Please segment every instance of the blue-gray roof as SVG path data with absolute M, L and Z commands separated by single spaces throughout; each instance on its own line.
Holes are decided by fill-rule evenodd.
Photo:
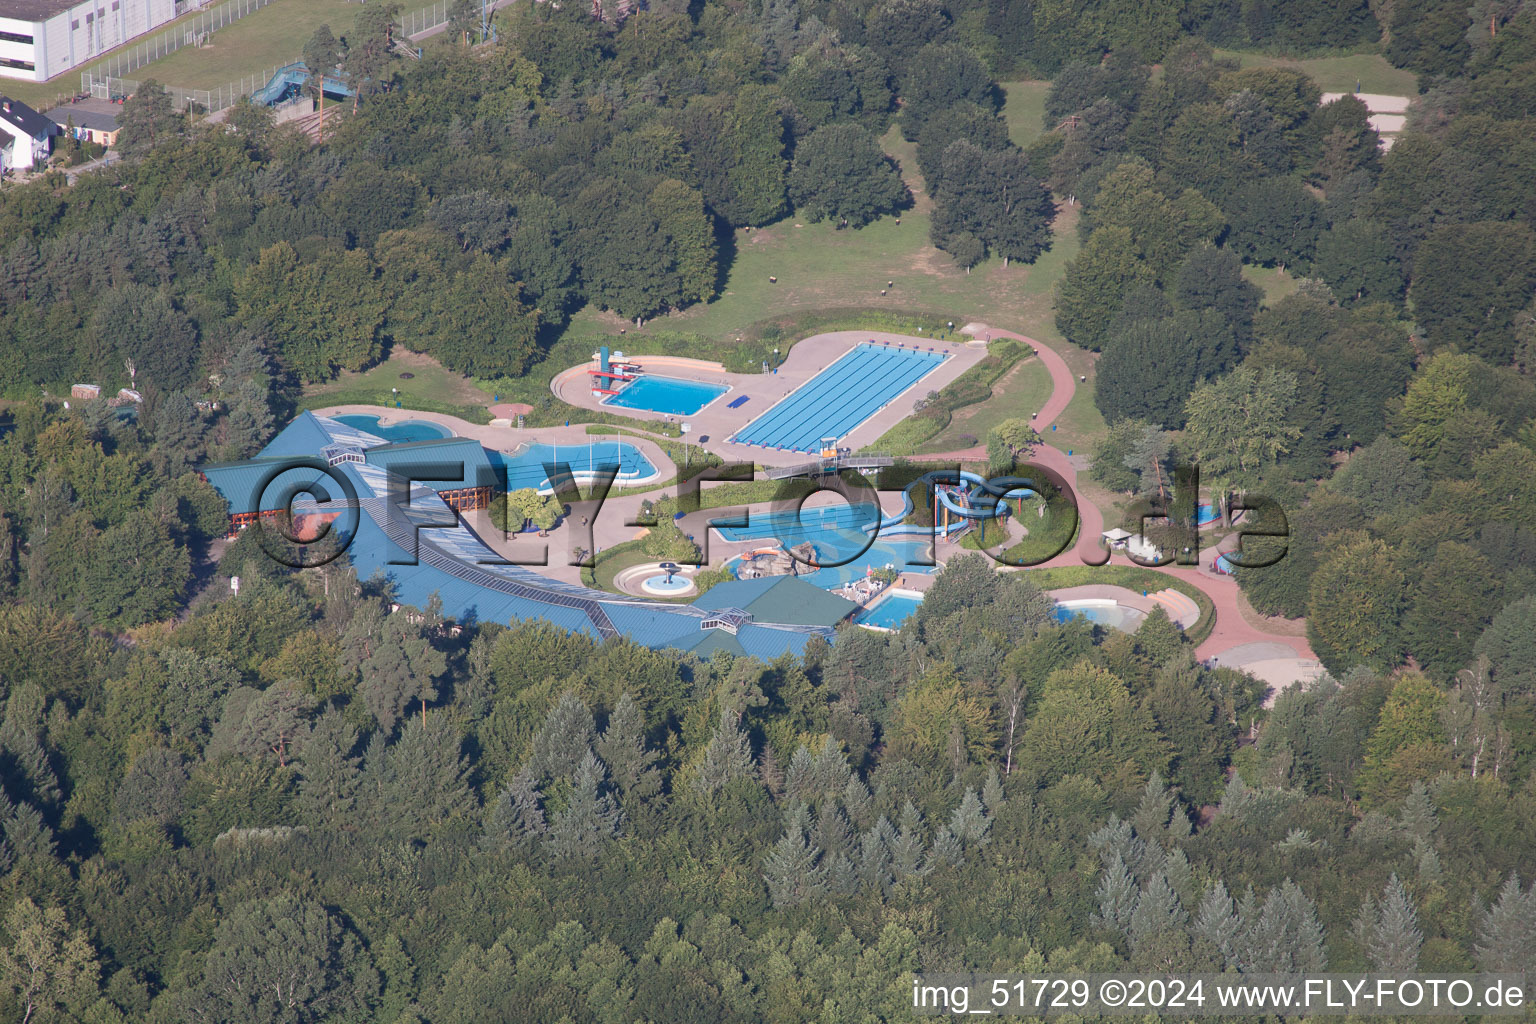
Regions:
M 601 639 L 623 635 L 652 648 L 675 647 L 707 656 L 718 649 L 765 659 L 802 651 L 812 635 L 831 637 L 830 625 L 845 615 L 840 606 L 852 604 L 797 580 L 783 592 L 775 590 L 775 580 L 723 584 L 690 606 L 625 597 L 546 577 L 533 568 L 506 565 L 442 500 L 436 491 L 482 485 L 492 463 L 477 441 L 459 438 L 397 444 L 305 411 L 281 431 L 256 459 L 203 467 L 203 473 L 237 512 L 286 507 L 287 493 L 299 485 L 313 485 L 316 500 L 346 499 L 344 481 L 356 495 L 360 508 L 338 520 L 337 531 L 353 533 L 346 552 L 360 579 L 381 574 L 392 581 L 399 602 L 420 607 L 439 597 L 444 613 L 461 621 L 508 622 L 535 619 Z M 388 500 L 390 468 L 434 462 L 463 463 L 463 469 L 434 480 L 414 481 L 406 504 Z M 723 604 L 750 607 L 754 602 L 759 610 L 736 633 L 702 628 L 708 609 Z M 355 450 L 365 461 L 337 461 L 326 474 L 312 468 L 280 469 L 293 458 L 317 459 L 326 448 Z M 787 618 L 764 621 L 763 610 L 794 610 Z M 705 600 L 718 591 L 722 600 L 715 604 Z M 275 482 L 262 489 L 259 484 L 270 476 Z

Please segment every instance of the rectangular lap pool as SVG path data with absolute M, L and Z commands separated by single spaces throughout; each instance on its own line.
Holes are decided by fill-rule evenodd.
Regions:
M 729 390 L 728 386 L 661 376 L 644 375 L 636 379 L 617 394 L 603 399 L 603 405 L 684 416 L 694 415 Z
M 886 630 L 894 630 L 900 628 L 917 610 L 923 601 L 920 592 L 901 590 L 892 590 L 884 597 L 855 615 L 854 622 L 859 625 Z
M 842 438 L 939 366 L 948 357 L 947 353 L 871 342 L 860 344 L 737 433 L 735 442 L 795 451 L 816 451 L 823 437 Z

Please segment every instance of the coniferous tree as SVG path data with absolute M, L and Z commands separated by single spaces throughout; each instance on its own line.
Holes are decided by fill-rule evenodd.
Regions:
M 536 774 L 554 779 L 571 778 L 593 746 L 595 729 L 591 712 L 574 691 L 563 692 L 535 737 L 529 766 Z
M 891 848 L 891 869 L 897 881 L 923 876 L 931 868 L 925 857 L 926 844 L 923 828 L 922 815 L 909 799 L 904 806 L 899 819 L 899 829 Z
M 1182 930 L 1188 921 L 1188 915 L 1164 873 L 1160 871 L 1153 875 L 1142 888 L 1126 928 L 1133 950 L 1157 935 Z
M 522 847 L 545 834 L 547 829 L 536 781 L 527 770 L 518 773 L 499 794 L 486 820 L 483 845 L 493 848 Z
M 956 838 L 967 848 L 984 845 L 989 841 L 991 823 L 975 790 L 968 788 L 952 815 L 949 828 Z
M 809 812 L 805 804 L 797 801 L 788 812 L 785 833 L 775 845 L 764 864 L 764 875 L 774 907 L 794 906 L 819 897 L 827 891 L 826 869 L 820 864 L 821 852 L 809 841 L 806 828 Z
M 1367 937 L 1366 952 L 1376 970 L 1384 974 L 1407 975 L 1417 970 L 1423 935 L 1418 926 L 1416 909 L 1395 872 L 1385 887 L 1381 901 L 1373 909 L 1368 903 L 1361 916 L 1368 922 L 1362 933 Z
M 1096 893 L 1098 908 L 1092 919 L 1094 926 L 1120 934 L 1128 934 L 1140 894 L 1129 870 L 1118 853 L 1114 853 L 1103 873 Z
M 595 751 L 610 771 L 613 782 L 625 800 L 646 800 L 661 791 L 661 773 L 655 765 L 661 756 L 646 745 L 644 715 L 626 691 L 620 698 L 609 717 L 605 729 L 595 742 Z
M 711 740 L 705 750 L 693 780 L 693 789 L 702 794 L 710 794 L 718 791 L 736 779 L 752 777 L 753 767 L 749 736 L 739 728 L 729 709 L 722 709 L 720 718 Z
M 1536 969 L 1536 881 L 1523 892 L 1518 875 L 1512 872 L 1501 888 L 1497 898 L 1480 916 L 1474 950 L 1478 967 L 1485 972 L 1529 972 Z
M 320 716 L 306 740 L 299 759 L 302 776 L 297 803 L 304 820 L 332 827 L 342 827 L 352 824 L 357 806 L 357 791 L 360 784 L 359 759 L 352 754 L 357 744 L 358 734 L 339 711 L 332 709 Z
M 623 816 L 614 800 L 605 792 L 607 776 L 605 768 L 595 755 L 588 751 L 577 768 L 566 808 L 551 821 L 545 841 L 546 848 L 561 861 L 590 863 L 596 859 L 608 842 L 619 835 Z
M 1220 952 L 1227 967 L 1235 963 L 1242 924 L 1238 917 L 1235 906 L 1223 883 L 1217 879 L 1201 899 L 1193 921 L 1193 931 L 1196 936 L 1204 939 Z

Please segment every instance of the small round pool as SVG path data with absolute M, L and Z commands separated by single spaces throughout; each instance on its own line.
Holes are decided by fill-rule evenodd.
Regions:
M 1207 503 L 1202 503 L 1197 506 L 1197 525 L 1203 526 L 1216 521 L 1221 518 L 1221 513 L 1213 504 Z
M 378 416 L 349 414 L 330 417 L 338 422 L 395 443 L 445 439 L 454 436 L 447 428 L 427 421 L 408 420 L 383 426 Z

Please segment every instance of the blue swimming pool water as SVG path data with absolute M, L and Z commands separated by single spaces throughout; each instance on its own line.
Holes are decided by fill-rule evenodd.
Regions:
M 835 544 L 840 543 L 856 551 L 869 537 L 869 531 L 863 527 L 872 527 L 879 517 L 877 507 L 867 502 L 761 512 L 752 512 L 745 527 L 715 526 L 718 533 L 728 541 L 776 539 L 788 546 L 806 542 Z M 846 535 L 840 542 L 837 535 Z M 741 518 L 739 512 L 731 518 Z
M 1102 626 L 1118 629 L 1127 632 L 1133 632 L 1138 628 L 1143 617 L 1133 609 L 1128 609 L 1118 605 L 1112 607 L 1098 606 L 1087 606 L 1071 607 L 1059 605 L 1054 610 L 1053 614 L 1057 622 L 1065 623 L 1074 618 L 1080 618 Z
M 824 589 L 834 589 L 848 582 L 865 578 L 868 569 L 880 569 L 888 566 L 905 573 L 932 573 L 934 566 L 921 564 L 931 548 L 930 544 L 912 540 L 895 539 L 876 541 L 843 565 L 830 565 L 816 570 L 803 564 L 799 566 L 801 579 Z M 813 544 L 818 560 L 830 562 L 848 557 L 852 553 L 848 548 L 826 543 L 824 539 Z
M 1220 512 L 1211 504 L 1202 503 L 1197 506 L 1197 524 L 1202 526 L 1215 521 L 1221 517 Z
M 443 439 L 454 435 L 446 428 L 431 422 L 409 420 L 383 427 L 378 416 L 351 414 L 332 417 L 338 422 L 395 443 Z
M 506 467 L 508 490 L 530 487 L 540 490 L 548 489 L 548 475 L 545 468 L 546 463 L 564 463 L 569 465 L 573 474 L 579 475 L 593 472 L 597 468 L 617 462 L 619 466 L 618 476 L 614 483 L 615 487 L 654 476 L 658 470 L 633 444 L 611 441 L 595 441 L 590 445 L 560 445 L 532 444 L 511 456 L 488 449 L 487 454 L 492 464 Z
M 692 415 L 729 390 L 728 386 L 661 376 L 643 375 L 628 385 L 619 394 L 605 398 L 603 404 L 617 407 L 635 409 L 675 415 Z
M 859 345 L 734 435 L 736 442 L 796 451 L 815 451 L 823 437 L 841 438 L 940 365 L 948 356 L 944 353 L 869 342 Z
M 912 597 L 902 594 L 891 594 L 872 606 L 857 614 L 854 619 L 855 623 L 891 629 L 897 629 L 916 612 L 922 602 L 921 597 Z

